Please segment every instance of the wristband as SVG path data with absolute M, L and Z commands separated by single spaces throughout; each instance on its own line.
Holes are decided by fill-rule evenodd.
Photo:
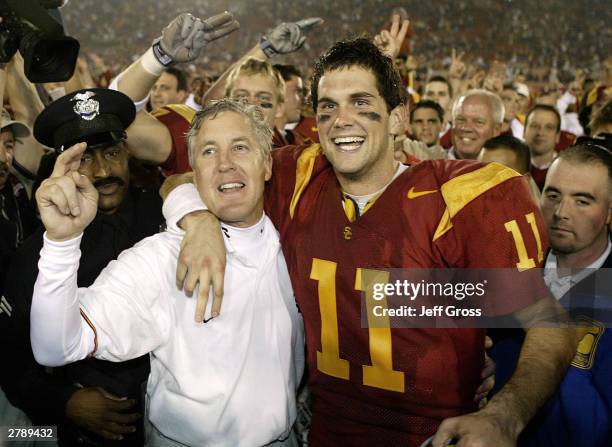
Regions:
M 165 68 L 165 66 L 161 64 L 155 56 L 152 48 L 149 48 L 140 59 L 141 64 L 144 70 L 151 74 L 155 76 L 160 76 Z
M 274 56 L 278 55 L 278 53 L 269 40 L 264 36 L 263 36 L 260 41 L 259 45 L 261 49 L 268 58 L 272 58 Z
M 160 41 L 158 41 L 153 44 L 152 48 L 154 56 L 158 61 L 160 63 L 165 67 L 169 67 L 175 63 L 174 59 L 171 57 L 161 48 Z

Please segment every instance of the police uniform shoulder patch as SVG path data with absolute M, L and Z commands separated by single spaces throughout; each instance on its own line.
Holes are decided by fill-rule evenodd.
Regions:
M 572 360 L 571 365 L 580 369 L 591 369 L 593 365 L 599 341 L 606 330 L 604 326 L 599 322 L 590 320 L 589 322 L 590 327 L 585 327 L 581 326 L 578 330 L 581 336 L 574 359 Z

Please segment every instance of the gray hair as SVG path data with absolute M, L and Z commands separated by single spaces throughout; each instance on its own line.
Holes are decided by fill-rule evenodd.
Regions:
M 453 104 L 452 111 L 452 119 L 454 123 L 460 105 L 467 99 L 473 97 L 478 97 L 484 99 L 487 103 L 492 113 L 493 121 L 497 124 L 503 123 L 503 119 L 505 114 L 505 110 L 503 102 L 498 94 L 482 89 L 472 89 L 457 98 Z
M 247 104 L 245 101 L 224 98 L 216 101 L 211 101 L 206 104 L 203 109 L 196 114 L 192 122 L 189 130 L 186 136 L 187 140 L 190 167 L 194 168 L 194 150 L 195 138 L 202 126 L 204 120 L 208 118 L 213 120 L 219 114 L 225 112 L 234 112 L 247 118 L 251 124 L 254 131 L 256 140 L 263 158 L 267 159 L 270 155 L 272 147 L 272 131 L 265 121 L 264 115 L 259 107 Z

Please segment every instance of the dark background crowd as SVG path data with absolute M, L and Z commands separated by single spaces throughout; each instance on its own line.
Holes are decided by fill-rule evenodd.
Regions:
M 531 1 L 527 0 L 473 0 L 425 2 L 410 0 L 399 3 L 409 12 L 413 34 L 413 49 L 422 70 L 439 70 L 449 65 L 451 48 L 466 52 L 468 60 L 480 67 L 486 67 L 494 60 L 507 61 L 512 71 L 526 74 L 530 80 L 546 79 L 555 67 L 562 81 L 570 79 L 578 68 L 597 73 L 612 44 L 612 11 L 606 0 L 588 0 L 577 2 L 558 0 Z M 98 53 L 113 70 L 118 70 L 140 55 L 140 50 L 149 44 L 169 21 L 181 12 L 208 15 L 227 10 L 233 13 L 241 23 L 241 31 L 220 43 L 214 44 L 215 51 L 208 52 L 197 64 L 218 73 L 255 43 L 261 34 L 281 21 L 292 21 L 311 16 L 319 16 L 326 20 L 325 32 L 312 35 L 299 55 L 287 58 L 304 70 L 330 43 L 352 34 L 376 34 L 389 17 L 390 2 L 382 0 L 338 0 L 327 2 L 312 0 L 292 2 L 290 6 L 275 1 L 261 0 L 233 2 L 223 1 L 168 0 L 162 4 L 145 0 L 111 1 L 82 0 L 68 3 L 63 11 L 68 30 L 81 41 L 85 51 Z

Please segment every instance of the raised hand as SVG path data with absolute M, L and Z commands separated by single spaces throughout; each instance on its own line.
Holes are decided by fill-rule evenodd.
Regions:
M 41 219 L 47 231 L 47 236 L 52 240 L 59 241 L 71 239 L 80 234 L 94 218 L 97 212 L 98 192 L 87 177 L 78 173 L 81 157 L 87 146 L 86 143 L 78 143 L 62 153 L 57 159 L 51 176 L 43 182 L 35 194 Z
M 457 55 L 456 49 L 453 49 L 451 53 L 451 63 L 449 67 L 449 77 L 452 79 L 463 79 L 466 73 L 467 69 L 466 65 L 463 59 L 465 55 L 465 52 L 462 52 Z
M 390 30 L 383 30 L 374 37 L 374 42 L 381 52 L 393 60 L 396 58 L 399 53 L 402 44 L 409 29 L 410 20 L 405 20 L 401 21 L 399 14 L 394 14 L 392 17 L 392 22 Z
M 203 20 L 188 13 L 184 13 L 178 16 L 164 28 L 160 37 L 153 42 L 153 54 L 162 65 L 169 66 L 173 64 L 194 61 L 199 55 L 201 50 L 207 43 L 225 36 L 231 33 L 239 28 L 239 24 L 234 18 L 232 14 L 227 11 Z
M 295 22 L 281 23 L 276 27 L 266 36 L 262 37 L 260 44 L 262 51 L 269 57 L 281 54 L 285 54 L 297 51 L 302 47 L 306 39 L 305 32 L 322 23 L 323 19 L 316 17 L 312 17 Z
M 469 90 L 470 89 L 482 88 L 483 82 L 486 76 L 486 72 L 483 70 L 477 70 L 473 75 L 468 82 L 467 86 Z

